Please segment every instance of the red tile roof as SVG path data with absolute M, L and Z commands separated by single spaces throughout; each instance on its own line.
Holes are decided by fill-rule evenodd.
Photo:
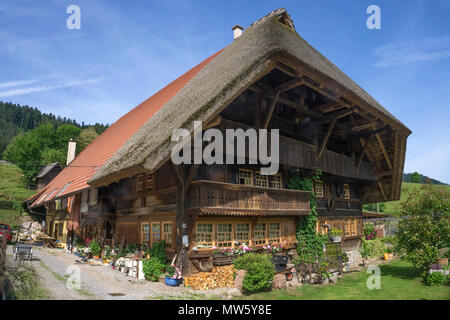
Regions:
M 187 72 L 183 75 L 130 111 L 119 119 L 97 138 L 84 150 L 60 173 L 45 187 L 42 197 L 38 194 L 30 198 L 31 201 L 37 198 L 31 206 L 40 205 L 47 201 L 78 192 L 89 187 L 87 182 L 96 171 L 117 152 L 122 145 L 149 119 L 166 103 L 192 79 L 198 72 L 218 55 L 222 51 L 219 51 Z

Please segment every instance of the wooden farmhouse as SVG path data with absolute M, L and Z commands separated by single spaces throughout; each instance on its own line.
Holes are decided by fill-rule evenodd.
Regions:
M 65 242 L 64 236 L 72 232 L 83 238 L 96 238 L 107 243 L 133 243 L 150 245 L 165 239 L 168 255 L 178 252 L 183 258 L 183 274 L 201 272 L 201 261 L 210 257 L 214 247 L 227 248 L 243 243 L 257 248 L 269 243 L 278 243 L 289 249 L 296 246 L 296 223 L 310 212 L 310 192 L 289 189 L 289 181 L 293 171 L 309 177 L 319 168 L 322 173 L 313 188 L 317 200 L 319 220 L 316 231 L 326 233 L 325 225 L 343 230 L 342 248 L 349 251 L 358 249 L 362 232 L 362 204 L 398 200 L 400 196 L 407 138 L 411 131 L 326 58 L 299 36 L 289 15 L 282 7 L 257 21 L 243 31 L 237 25 L 233 42 L 193 68 L 120 118 L 84 150 L 35 197 L 32 208 L 45 207 L 48 232 Z M 175 143 L 170 140 L 175 129 L 184 128 L 193 133 L 195 121 L 202 121 L 204 129 L 215 128 L 223 132 L 227 129 L 279 129 L 279 172 L 275 175 L 261 175 L 261 164 L 187 164 L 173 165 L 171 151 Z

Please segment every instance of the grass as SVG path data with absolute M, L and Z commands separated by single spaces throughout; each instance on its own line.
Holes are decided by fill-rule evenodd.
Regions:
M 37 191 L 33 190 L 30 190 L 24 187 L 22 180 L 23 175 L 21 171 L 17 166 L 10 164 L 0 164 L 0 200 L 5 200 L 22 201 L 32 195 Z
M 367 271 L 346 273 L 342 279 L 339 279 L 337 284 L 325 286 L 317 285 L 306 285 L 290 290 L 275 290 L 268 292 L 237 297 L 239 299 L 259 299 L 294 300 L 400 300 L 450 300 L 450 287 L 446 286 L 429 287 L 423 284 L 420 277 L 417 276 L 411 264 L 400 260 L 391 262 L 380 265 L 381 273 L 381 288 L 371 290 L 367 288 L 367 283 L 368 277 L 372 275 L 365 272 Z
M 386 207 L 384 211 L 381 213 L 391 214 L 389 215 L 399 216 L 400 214 L 400 210 L 402 203 L 406 201 L 409 195 L 416 190 L 421 188 L 423 184 L 413 183 L 403 182 L 402 185 L 401 196 L 400 200 L 396 201 L 385 202 Z M 448 192 L 450 192 L 450 185 L 433 185 L 433 187 L 437 189 L 439 188 L 443 188 Z
M 19 204 L 36 192 L 36 190 L 30 190 L 24 187 L 22 181 L 23 174 L 17 166 L 9 164 L 0 164 L 0 202 L 7 202 L 13 204 Z M 0 206 L 0 222 L 9 224 L 13 227 L 21 224 L 19 211 L 12 208 L 8 209 L 2 208 Z

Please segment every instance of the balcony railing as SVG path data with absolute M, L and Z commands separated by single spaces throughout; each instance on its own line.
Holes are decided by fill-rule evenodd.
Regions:
M 294 190 L 258 187 L 201 180 L 192 182 L 187 200 L 187 209 L 192 211 L 196 210 L 203 214 L 220 214 L 243 215 L 306 215 L 310 213 L 310 192 Z

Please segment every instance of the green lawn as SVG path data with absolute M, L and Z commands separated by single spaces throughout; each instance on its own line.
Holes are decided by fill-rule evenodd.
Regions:
M 372 290 L 368 289 L 366 283 L 368 278 L 371 274 L 365 273 L 367 271 L 346 273 L 342 279 L 339 279 L 337 284 L 325 286 L 315 285 L 306 285 L 290 290 L 278 290 L 245 296 L 238 297 L 238 299 L 268 299 L 291 300 L 362 300 L 375 299 L 394 300 L 398 299 L 419 300 L 435 300 L 439 299 L 450 300 L 450 287 L 446 286 L 430 287 L 423 284 L 420 278 L 416 276 L 411 264 L 399 260 L 380 265 L 381 273 L 381 288 Z
M 6 164 L 0 164 L 0 222 L 6 223 L 12 226 L 17 225 L 21 223 L 19 218 L 20 216 L 18 211 L 13 209 L 15 203 L 19 204 L 37 191 L 31 190 L 25 188 L 22 183 L 22 174 L 20 169 L 14 165 Z
M 0 200 L 22 201 L 35 193 L 37 191 L 27 189 L 24 187 L 21 180 L 23 175 L 21 171 L 17 166 L 8 164 L 0 164 Z

